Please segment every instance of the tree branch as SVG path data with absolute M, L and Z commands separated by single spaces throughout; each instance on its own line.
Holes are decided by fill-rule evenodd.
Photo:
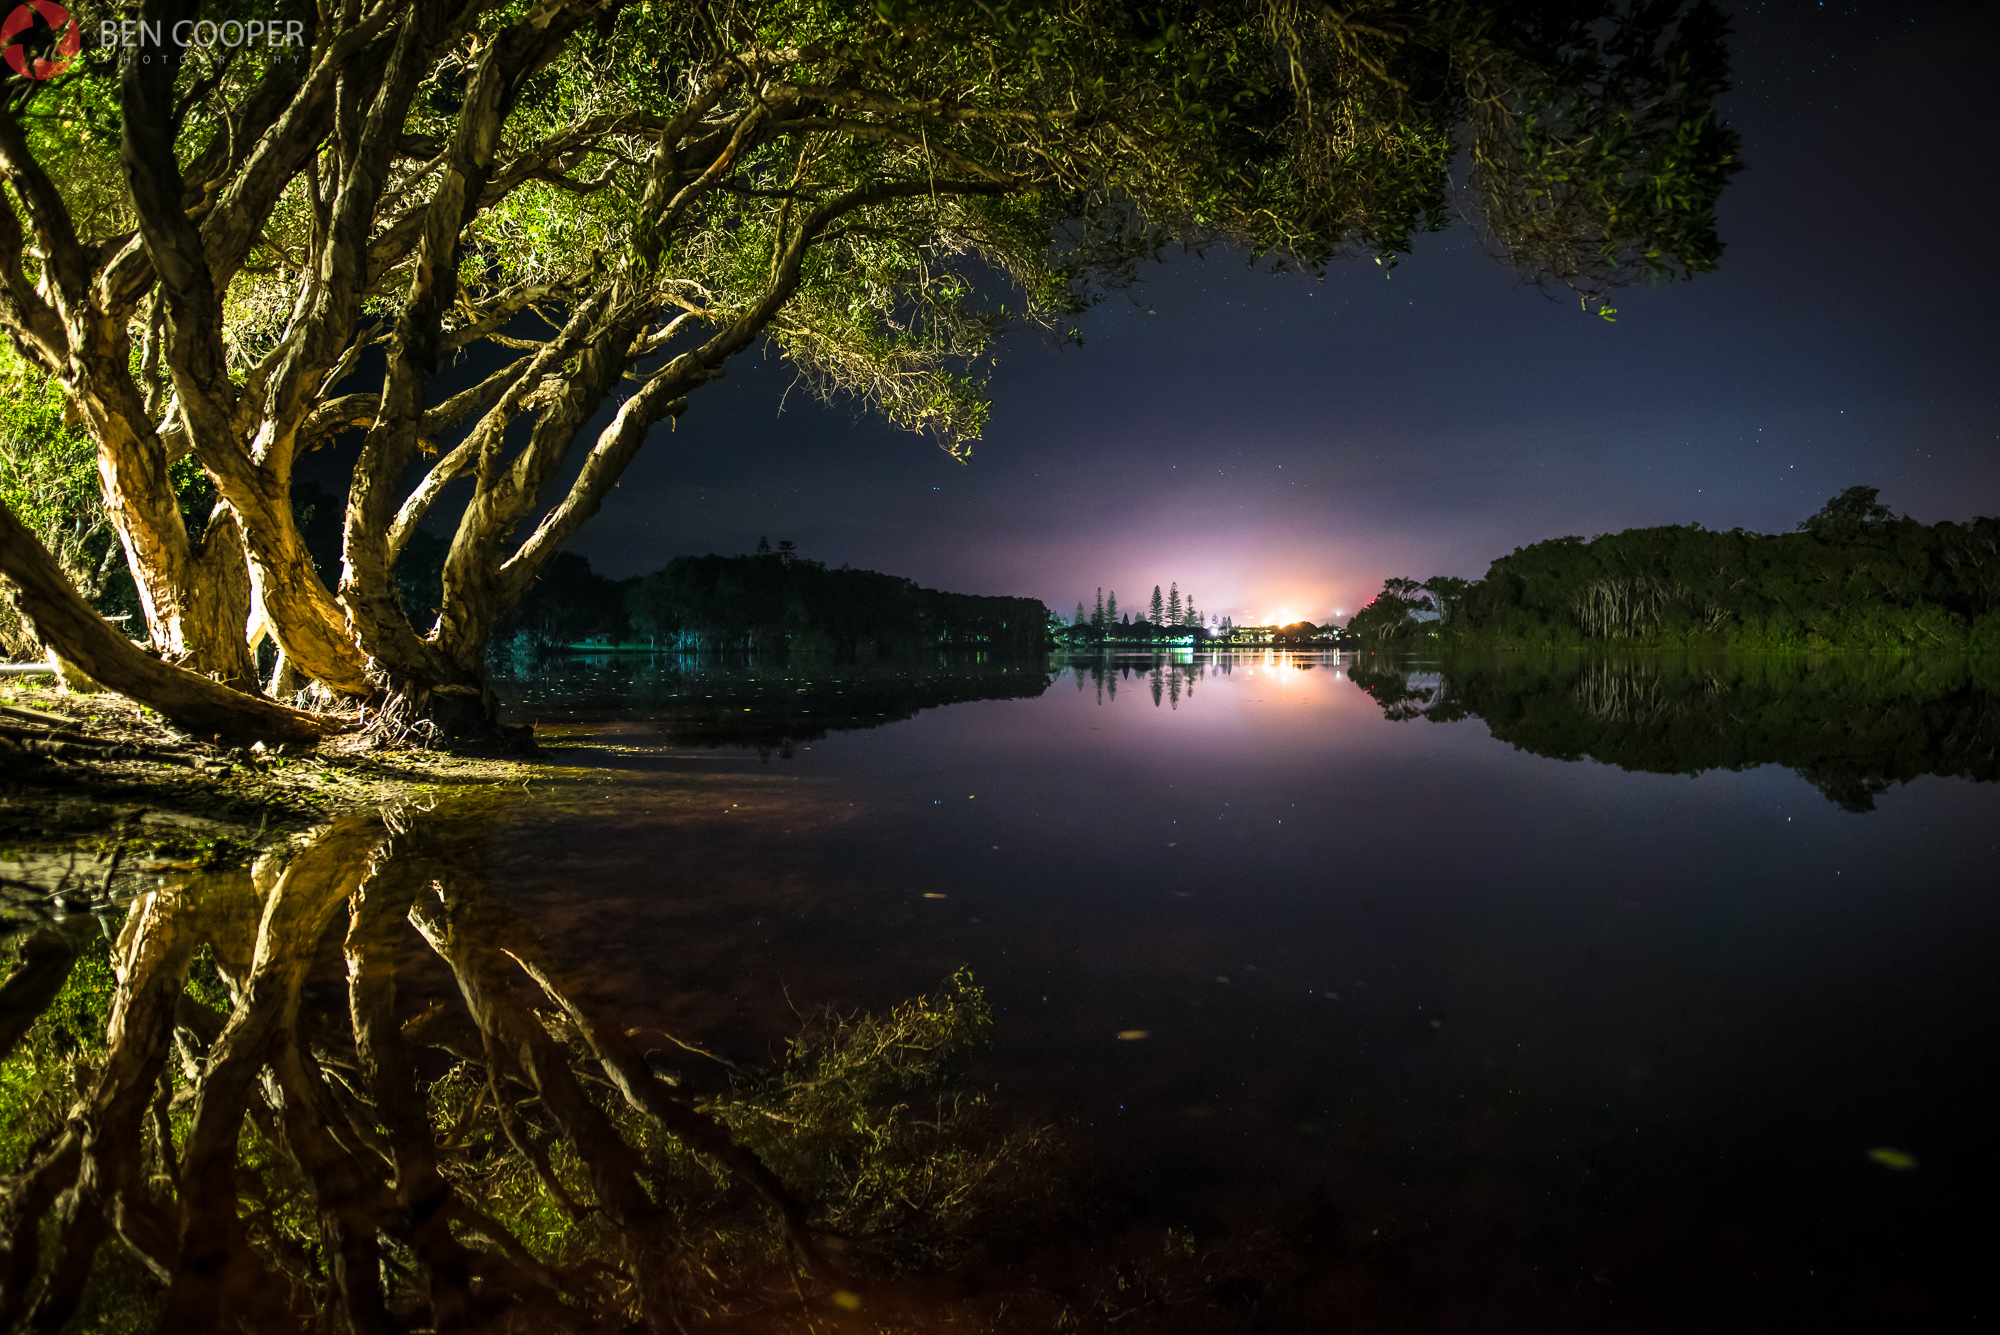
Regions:
M 236 692 L 209 678 L 150 657 L 112 627 L 80 597 L 46 549 L 5 506 L 0 506 L 0 572 L 16 583 L 16 599 L 43 639 L 99 683 L 159 710 L 175 724 L 201 737 L 220 735 L 229 740 L 313 741 L 344 729 L 341 723 Z

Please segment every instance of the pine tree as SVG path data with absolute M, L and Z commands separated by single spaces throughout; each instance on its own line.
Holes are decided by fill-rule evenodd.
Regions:
M 1163 601 L 1160 587 L 1156 585 L 1153 591 L 1149 605 L 1148 621 L 1157 626 L 1163 624 Z
M 1085 625 L 1087 618 L 1084 606 L 1080 600 L 1076 604 L 1074 620 L 1072 624 L 1078 627 Z
M 1106 625 L 1105 615 L 1104 592 L 1101 586 L 1097 589 L 1097 595 L 1095 607 L 1091 620 L 1091 624 L 1093 628 L 1101 631 Z
M 1108 596 L 1106 603 L 1106 609 L 1107 625 L 1115 625 L 1118 621 L 1117 601 L 1114 589 Z
M 1166 606 L 1166 616 L 1168 624 L 1179 625 L 1182 619 L 1182 602 L 1176 581 L 1171 587 Z

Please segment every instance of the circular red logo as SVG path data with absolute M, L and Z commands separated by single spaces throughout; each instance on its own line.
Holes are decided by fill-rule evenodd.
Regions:
M 65 72 L 80 50 L 81 42 L 78 26 L 66 9 L 50 0 L 26 0 L 12 11 L 0 25 L 0 44 L 4 44 L 4 60 L 21 77 L 41 80 L 51 79 Z M 37 58 L 16 38 L 33 27 L 38 15 L 56 35 L 51 53 L 56 59 Z

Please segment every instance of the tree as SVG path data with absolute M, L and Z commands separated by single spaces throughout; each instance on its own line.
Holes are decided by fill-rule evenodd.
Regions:
M 1461 589 L 1457 580 L 1432 580 L 1422 587 L 1442 597 L 1446 631 L 1463 643 L 1569 646 L 1594 641 L 1770 650 L 1834 648 L 1991 651 L 2000 645 L 2000 518 L 1930 525 L 1888 515 L 1866 488 L 1857 488 L 1830 502 L 1801 532 L 1768 535 L 1736 530 L 1717 532 L 1694 525 L 1641 528 L 1592 538 L 1565 537 L 1532 544 L 1493 561 L 1484 578 Z
M 1072 625 L 1078 627 L 1084 626 L 1087 622 L 1086 612 L 1080 599 L 1076 605 L 1074 617 Z
M 1156 584 L 1152 592 L 1148 610 L 1148 621 L 1157 626 L 1164 624 L 1164 606 L 1160 587 Z
M 1114 589 L 1107 595 L 1105 607 L 1106 626 L 1117 624 L 1119 619 L 1118 605 Z
M 680 605 L 663 581 L 642 578 L 632 582 L 625 592 L 625 613 L 631 629 L 656 649 L 664 642 L 672 646 L 682 628 Z
M 1473 587 L 1471 582 L 1456 577 L 1436 576 L 1424 582 L 1421 587 L 1430 597 L 1431 606 L 1438 612 L 1441 626 L 1447 630 L 1456 629 L 1464 599 Z
M 604 500 L 647 435 L 760 339 L 825 393 L 856 395 L 964 459 L 986 416 L 974 364 L 1009 317 L 1055 328 L 1168 241 L 1231 243 L 1309 270 L 1354 252 L 1392 255 L 1447 218 L 1454 152 L 1471 148 L 1470 188 L 1496 243 L 1531 275 L 1595 292 L 1638 276 L 1700 273 L 1718 261 L 1712 206 L 1736 162 L 1711 105 L 1726 77 L 1723 21 L 1714 7 L 1385 4 L 1354 13 L 1282 0 L 1135 8 L 1113 3 L 640 3 L 552 0 L 496 9 L 454 0 L 299 10 L 296 46 L 266 43 L 184 60 L 157 45 L 192 19 L 251 18 L 220 2 L 147 0 L 115 49 L 89 51 L 56 78 L 12 81 L 0 113 L 0 326 L 32 368 L 56 381 L 96 447 L 108 512 L 131 565 L 154 645 L 176 663 L 254 693 L 245 624 L 268 624 L 289 661 L 326 687 L 476 730 L 491 718 L 484 654 L 493 627 Z M 301 454 L 344 439 L 354 453 L 337 584 L 315 570 L 290 505 L 291 472 Z M 428 522 L 450 537 L 435 620 L 413 625 L 396 593 L 396 559 Z M 184 456 L 208 474 L 220 501 L 192 533 L 166 479 Z M 1012 283 L 1011 308 L 984 299 L 983 273 Z
M 1172 585 L 1166 604 L 1166 624 L 1177 626 L 1181 624 L 1182 616 L 1182 604 L 1177 582 Z
M 1350 618 L 1347 629 L 1350 634 L 1378 646 L 1408 638 L 1414 634 L 1419 624 L 1418 614 L 1434 611 L 1434 605 L 1417 581 L 1404 577 L 1393 577 L 1385 580 L 1383 592 Z
M 1796 530 L 1830 542 L 1851 541 L 1872 530 L 1877 530 L 1895 518 L 1894 512 L 1877 500 L 1878 488 L 1854 485 L 1826 502 L 1822 509 L 1798 524 Z
M 518 650 L 542 651 L 599 636 L 616 643 L 627 629 L 627 596 L 617 584 L 593 571 L 587 558 L 577 553 L 562 552 L 550 560 L 529 592 L 497 623 L 496 633 Z

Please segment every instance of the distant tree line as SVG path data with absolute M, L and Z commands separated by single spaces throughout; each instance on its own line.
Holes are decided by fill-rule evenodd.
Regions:
M 1094 606 L 1087 612 L 1082 601 L 1077 602 L 1074 615 L 1067 627 L 1056 623 L 1051 629 L 1057 640 L 1071 647 L 1115 641 L 1121 642 L 1196 641 L 1206 640 L 1211 633 L 1190 594 L 1183 597 L 1177 582 L 1171 582 L 1165 595 L 1157 584 L 1145 609 L 1136 620 L 1129 611 L 1121 615 L 1115 590 L 1098 589 Z
M 600 575 L 581 554 L 565 552 L 552 557 L 522 600 L 498 624 L 494 652 L 533 655 L 584 643 L 642 645 L 666 651 L 786 650 L 891 656 L 937 649 L 981 649 L 1012 655 L 1046 651 L 1052 617 L 1039 599 L 955 594 L 922 588 L 909 579 L 803 559 L 790 541 L 761 540 L 752 555 L 678 557 L 653 573 L 617 580 Z M 422 624 L 436 618 L 448 542 L 417 529 L 394 567 L 396 590 L 406 616 Z M 340 556 L 340 506 L 316 487 L 302 482 L 293 493 L 301 530 L 321 569 L 338 572 Z
M 774 552 L 763 541 L 754 555 L 682 557 L 626 586 L 624 604 L 633 637 L 650 644 L 681 649 L 777 649 L 890 654 L 945 648 L 983 649 L 1016 654 L 1039 652 L 1047 647 L 1048 609 L 1037 599 L 957 594 L 922 588 L 909 579 L 845 567 L 834 569 L 796 555 L 787 541 Z
M 1597 645 L 1719 647 L 1746 649 L 1923 649 L 2000 652 L 2000 518 L 1923 525 L 1880 504 L 1876 488 L 1854 486 L 1785 535 L 1713 531 L 1694 525 L 1634 529 L 1589 540 L 1568 537 L 1537 543 L 1494 561 L 1481 581 L 1395 579 L 1348 623 L 1350 632 L 1368 644 L 1387 645 L 1437 639 L 1511 648 Z
M 1296 648 L 1345 644 L 1349 638 L 1340 627 L 1331 623 L 1320 625 L 1306 619 L 1276 627 L 1270 634 L 1270 641 L 1274 646 Z

